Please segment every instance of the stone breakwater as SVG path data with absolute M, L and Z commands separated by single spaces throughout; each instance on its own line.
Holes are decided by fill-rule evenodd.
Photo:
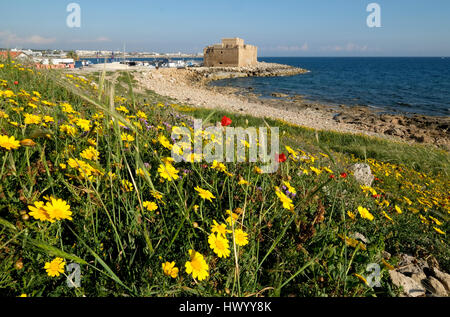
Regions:
M 287 76 L 291 76 L 306 73 L 310 71 L 303 69 L 281 64 L 272 63 L 258 62 L 256 66 L 242 67 L 200 67 L 192 68 L 192 71 L 198 75 L 208 80 L 217 80 L 230 78 L 247 77 L 266 77 Z

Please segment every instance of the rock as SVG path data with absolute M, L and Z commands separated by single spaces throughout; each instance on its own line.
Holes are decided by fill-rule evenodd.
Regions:
M 404 136 L 405 134 L 402 130 L 394 127 L 392 127 L 383 132 L 386 134 L 394 136 Z
M 283 93 L 275 92 L 273 93 L 271 93 L 271 95 L 272 97 L 283 98 L 289 97 L 289 95 Z
M 391 270 L 390 269 L 389 274 L 394 285 L 401 287 L 402 287 L 404 295 L 410 297 L 415 297 L 424 296 L 426 292 L 426 291 L 421 284 L 417 282 L 412 278 L 407 276 L 400 273 L 395 270 Z
M 424 260 L 420 259 L 416 259 L 415 257 L 409 255 L 403 254 L 400 255 L 400 260 L 399 262 L 397 271 L 401 273 L 406 273 L 410 275 L 415 274 L 419 274 L 424 273 L 424 268 L 429 268 L 428 263 Z
M 434 266 L 431 270 L 434 277 L 438 279 L 442 284 L 449 293 L 450 291 L 450 274 L 445 273 L 440 271 L 435 267 Z
M 440 281 L 435 278 L 431 276 L 429 276 L 426 280 L 422 281 L 422 285 L 431 293 L 435 296 L 438 297 L 446 297 L 448 296 L 447 291 Z
M 423 285 L 423 280 L 424 282 L 427 278 L 427 276 L 424 272 L 421 272 L 417 273 L 413 273 L 411 276 L 412 279 L 414 280 L 418 283 Z
M 365 186 L 371 186 L 374 179 L 374 177 L 371 172 L 370 166 L 368 164 L 358 163 L 351 166 L 350 170 L 352 170 L 355 178 L 357 182 Z

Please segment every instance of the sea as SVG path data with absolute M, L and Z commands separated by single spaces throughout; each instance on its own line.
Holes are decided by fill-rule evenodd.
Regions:
M 266 62 L 285 64 L 306 69 L 311 72 L 289 77 L 254 77 L 227 79 L 214 82 L 215 86 L 229 86 L 247 89 L 251 87 L 251 92 L 258 94 L 263 98 L 271 98 L 272 92 L 277 92 L 292 95 L 302 95 L 304 99 L 332 105 L 365 106 L 373 108 L 382 113 L 420 114 L 434 116 L 450 116 L 450 57 L 419 58 L 405 57 L 314 57 L 265 57 L 258 60 Z
M 226 79 L 215 81 L 210 84 L 217 86 L 231 86 L 250 91 L 261 96 L 260 98 L 273 98 L 272 93 L 282 93 L 290 96 L 301 95 L 305 100 L 332 105 L 364 106 L 372 108 L 381 113 L 412 114 L 419 114 L 433 116 L 450 116 L 450 57 L 259 57 L 258 61 L 283 64 L 308 69 L 309 73 L 286 77 L 253 77 Z M 141 60 L 153 60 L 151 59 L 137 59 Z

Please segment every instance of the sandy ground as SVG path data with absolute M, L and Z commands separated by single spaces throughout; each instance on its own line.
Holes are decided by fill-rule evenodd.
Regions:
M 158 70 L 148 70 L 139 73 L 136 78 L 144 88 L 152 90 L 161 95 L 169 96 L 183 103 L 213 109 L 218 109 L 230 111 L 242 114 L 247 114 L 258 117 L 267 117 L 283 120 L 287 122 L 316 129 L 322 129 L 356 133 L 364 133 L 372 135 L 377 134 L 358 129 L 350 125 L 338 123 L 333 119 L 333 112 L 319 109 L 298 107 L 296 110 L 286 106 L 283 102 L 259 100 L 251 96 L 246 96 L 236 95 L 236 90 L 232 88 L 214 87 L 207 87 L 204 81 L 198 79 L 193 71 L 181 69 L 160 69 Z

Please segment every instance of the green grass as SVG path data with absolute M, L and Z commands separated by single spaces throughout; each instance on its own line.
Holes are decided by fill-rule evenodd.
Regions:
M 58 71 L 38 72 L 1 60 L 0 77 L 0 135 L 14 136 L 18 140 L 31 139 L 37 144 L 10 150 L 0 148 L 0 294 L 10 296 L 110 296 L 394 296 L 398 293 L 389 280 L 387 269 L 381 262 L 383 250 L 393 253 L 390 264 L 395 265 L 397 255 L 405 251 L 416 256 L 436 258 L 445 271 L 450 269 L 447 235 L 438 234 L 433 227 L 449 232 L 448 215 L 448 154 L 436 149 L 359 136 L 311 130 L 268 119 L 267 124 L 280 127 L 282 143 L 289 145 L 301 155 L 309 155 L 307 159 L 288 159 L 275 174 L 257 174 L 254 163 L 226 164 L 227 173 L 211 168 L 211 164 L 185 162 L 173 164 L 180 177 L 173 181 L 164 180 L 158 168 L 171 153 L 158 138 L 163 135 L 170 140 L 171 127 L 192 123 L 192 116 L 216 122 L 225 114 L 233 119 L 233 126 L 266 126 L 262 119 L 180 105 L 171 99 L 146 91 L 138 94 L 132 77 L 120 72 L 117 82 L 110 82 L 106 73 L 86 76 L 98 84 L 95 90 L 90 82 L 76 77 L 71 78 Z M 219 258 L 208 245 L 212 222 L 226 223 L 228 209 L 240 216 L 234 226 L 226 225 L 229 230 L 243 229 L 248 235 L 248 244 L 240 247 L 233 242 L 233 233 L 227 233 L 230 254 L 227 258 Z M 30 213 L 29 206 L 39 201 L 45 202 L 51 196 L 62 199 L 70 205 L 73 220 L 58 220 L 53 223 L 36 219 Z M 49 277 L 43 266 L 57 257 L 81 264 L 81 288 L 67 288 L 65 276 Z M 339 173 L 348 172 L 350 164 L 363 161 L 369 163 L 378 179 L 372 187 L 381 197 L 364 192 L 351 175 L 343 179 Z M 203 255 L 209 267 L 209 278 L 200 282 L 185 271 L 189 248 Z M 366 268 L 371 262 L 381 265 L 381 288 L 371 288 L 362 283 L 354 274 L 368 275 Z M 283 181 L 288 181 L 298 192 L 292 197 L 293 210 L 286 210 L 274 191 L 277 185 L 285 193 Z M 362 248 L 345 243 L 342 238 L 356 232 L 361 233 L 371 241 Z M 55 118 L 53 123 L 25 124 L 25 113 Z M 161 263 L 174 261 L 179 270 L 177 279 L 164 275 Z M 97 160 L 84 158 L 82 153 L 92 145 L 100 153 Z M 361 218 L 357 211 L 358 205 L 368 208 L 374 217 L 373 221 Z M 197 185 L 216 196 L 210 201 L 201 198 L 195 189 Z M 70 159 L 78 159 L 91 166 L 83 171 L 78 165 L 70 166 Z M 159 208 L 150 212 L 144 206 L 143 201 L 154 201 Z M 77 132 L 72 136 L 60 128 L 64 125 L 76 127 Z M 78 123 L 79 119 L 89 120 L 90 128 L 84 132 Z M 147 116 L 147 123 L 135 117 L 140 110 Z M 133 135 L 134 141 L 121 141 L 124 133 Z M 379 207 L 381 200 L 390 201 L 389 207 Z M 124 188 L 123 180 L 133 185 L 131 191 Z M 403 214 L 394 212 L 394 204 L 402 208 Z M 69 112 L 64 103 L 69 103 L 76 113 Z M 356 220 L 350 219 L 347 211 L 355 212 Z M 154 197 L 152 190 L 162 194 L 161 200 Z M 393 222 L 383 216 L 382 211 L 387 211 Z M 430 216 L 440 220 L 442 225 L 435 224 Z M 250 184 L 238 183 L 242 177 Z M 115 109 L 124 106 L 128 113 Z M 402 196 L 413 201 L 410 206 Z M 320 170 L 318 176 L 310 167 Z

